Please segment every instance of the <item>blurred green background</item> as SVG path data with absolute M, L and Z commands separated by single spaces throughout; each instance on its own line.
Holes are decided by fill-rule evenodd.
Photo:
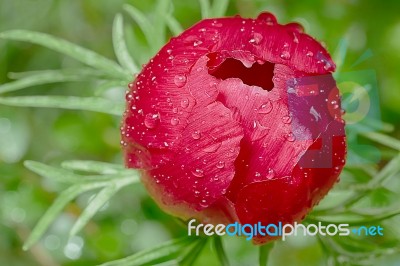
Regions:
M 80 235 L 68 240 L 68 231 L 92 195 L 85 194 L 69 205 L 65 211 L 55 222 L 40 243 L 26 253 L 20 247 L 38 220 L 64 186 L 40 177 L 24 168 L 23 160 L 34 160 L 53 165 L 69 159 L 92 160 L 122 163 L 119 132 L 120 119 L 104 114 L 53 109 L 7 107 L 0 105 L 0 265 L 91 265 L 123 257 L 174 237 L 185 235 L 185 229 L 155 206 L 140 186 L 130 186 L 122 190 L 93 219 Z M 240 14 L 246 17 L 254 17 L 260 12 L 266 10 L 275 13 L 280 23 L 299 22 L 305 27 L 305 31 L 324 43 L 332 54 L 342 39 L 347 39 L 348 50 L 341 72 L 371 69 L 376 72 L 382 120 L 395 126 L 390 134 L 398 139 L 400 132 L 399 124 L 400 108 L 400 79 L 398 63 L 400 59 L 400 1 L 365 1 L 357 0 L 341 1 L 327 0 L 323 1 L 238 0 L 229 2 L 228 15 Z M 122 12 L 122 5 L 126 3 L 133 5 L 151 17 L 154 7 L 154 1 L 92 0 L 0 0 L 0 32 L 11 29 L 27 29 L 52 34 L 91 49 L 114 60 L 111 38 L 112 21 L 116 13 Z M 0 39 L 0 85 L 10 81 L 9 73 L 48 69 L 71 68 L 81 66 L 76 61 L 37 45 Z M 271 265 L 324 265 L 324 255 L 316 239 L 310 238 L 294 238 L 284 243 L 278 243 L 271 259 Z M 91 96 L 99 85 L 96 81 L 88 81 L 36 86 L 29 89 L 13 93 L 12 96 L 44 94 Z M 258 251 L 242 239 L 229 239 L 225 244 L 234 265 L 255 265 Z M 186 29 L 201 19 L 200 8 L 197 1 L 173 1 L 175 8 L 173 14 Z M 143 36 L 129 17 L 124 15 L 125 21 L 133 26 L 128 38 L 129 49 L 133 52 L 148 50 Z M 200 257 L 198 265 L 217 265 L 212 248 L 208 247 Z M 398 257 L 389 255 L 381 265 L 400 265 Z M 124 90 L 108 90 L 109 97 L 123 98 Z M 391 157 L 393 152 L 383 153 L 379 164 L 385 163 L 385 157 Z M 140 64 L 146 63 L 148 59 L 144 51 Z

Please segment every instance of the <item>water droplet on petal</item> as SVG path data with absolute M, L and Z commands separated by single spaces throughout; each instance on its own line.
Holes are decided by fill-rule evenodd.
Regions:
M 185 75 L 176 75 L 174 78 L 174 82 L 176 86 L 181 87 L 183 87 L 186 83 L 187 78 L 186 77 Z
M 171 121 L 171 125 L 175 126 L 179 124 L 179 122 L 180 122 L 178 118 L 175 117 L 171 118 L 171 119 L 170 123 Z
M 282 59 L 286 60 L 290 59 L 291 56 L 289 52 L 287 51 L 283 51 L 280 56 Z
M 295 137 L 293 133 L 289 133 L 285 135 L 286 140 L 290 142 L 294 142 L 296 138 Z
M 183 108 L 187 108 L 189 105 L 189 100 L 186 98 L 185 98 L 181 100 L 181 107 Z
M 264 103 L 258 108 L 258 113 L 261 114 L 267 114 L 271 112 L 273 108 L 272 102 L 270 101 L 268 101 Z
M 275 17 L 272 13 L 268 12 L 263 12 L 258 15 L 257 20 L 261 20 L 267 23 L 267 25 L 274 25 L 278 22 L 277 21 Z
M 192 171 L 192 173 L 195 177 L 199 177 L 200 178 L 204 176 L 204 174 L 203 170 L 196 168 L 196 169 Z
M 313 52 L 311 51 L 309 51 L 305 54 L 309 57 L 312 57 L 313 56 Z
M 251 38 L 249 42 L 252 44 L 256 45 L 260 44 L 261 40 L 262 42 L 263 36 L 259 33 L 254 33 L 252 40 Z
M 292 116 L 291 115 L 287 115 L 282 118 L 283 123 L 288 124 L 290 124 L 292 120 Z
M 225 166 L 225 162 L 223 161 L 219 161 L 216 165 L 217 168 L 220 169 L 224 168 Z
M 201 137 L 201 133 L 200 132 L 196 130 L 196 132 L 195 130 L 192 134 L 192 138 L 196 140 L 200 139 Z
M 159 115 L 157 114 L 147 113 L 144 120 L 144 124 L 147 128 L 152 129 L 154 128 L 158 125 L 159 121 Z
M 210 145 L 203 149 L 204 152 L 211 153 L 215 152 L 221 147 L 222 143 L 220 142 L 214 142 L 214 143 Z
M 198 40 L 194 42 L 193 45 L 195 47 L 196 47 L 200 45 L 203 43 L 201 40 Z
M 267 179 L 272 179 L 275 175 L 275 173 L 273 169 L 271 167 L 268 171 L 267 176 L 266 175 Z
M 200 206 L 201 206 L 205 208 L 208 207 L 208 204 L 206 200 L 204 198 L 202 201 L 201 199 Z

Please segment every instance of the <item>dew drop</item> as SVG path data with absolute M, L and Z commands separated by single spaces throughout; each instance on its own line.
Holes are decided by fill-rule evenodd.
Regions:
M 258 45 L 262 41 L 263 37 L 260 33 L 254 33 L 252 40 L 251 38 L 249 42 L 252 44 Z
M 215 142 L 215 143 L 210 145 L 203 149 L 204 152 L 211 153 L 215 152 L 221 147 L 222 143 L 220 142 Z
M 193 45 L 195 47 L 196 47 L 200 45 L 203 43 L 201 40 L 198 40 L 194 42 Z
M 283 51 L 280 56 L 282 59 L 286 60 L 290 59 L 291 56 L 289 52 L 287 51 Z
M 196 168 L 196 169 L 192 171 L 192 173 L 195 177 L 199 177 L 200 178 L 204 176 L 204 174 L 203 170 Z
M 196 130 L 196 132 L 195 130 L 192 134 L 192 138 L 196 140 L 200 139 L 201 137 L 201 133 L 200 132 Z
M 271 112 L 273 108 L 272 102 L 270 101 L 268 101 L 264 103 L 258 108 L 258 113 L 261 114 L 267 114 Z
M 189 100 L 186 98 L 185 98 L 181 100 L 181 107 L 183 108 L 187 108 L 189 105 Z
M 331 70 L 332 69 L 332 65 L 328 62 L 326 61 L 323 68 L 326 70 Z
M 178 118 L 175 117 L 171 118 L 171 119 L 170 123 L 171 121 L 171 125 L 175 126 L 179 124 L 179 122 L 180 122 Z
M 179 88 L 184 86 L 186 83 L 187 78 L 186 77 L 185 75 L 177 75 L 174 77 L 174 81 L 175 85 L 179 87 Z
M 289 133 L 285 135 L 286 140 L 290 142 L 294 142 L 296 138 L 295 137 L 293 133 Z
M 225 166 L 225 162 L 223 161 L 219 161 L 216 165 L 217 168 L 220 169 L 224 168 Z
M 309 51 L 305 54 L 309 57 L 312 57 L 313 56 L 313 52 L 311 51 Z
M 275 17 L 272 13 L 268 12 L 263 12 L 259 14 L 257 18 L 259 20 L 261 20 L 267 23 L 267 25 L 274 25 L 278 22 L 277 21 Z
M 269 168 L 268 172 L 266 177 L 268 178 L 266 179 L 271 179 L 275 177 L 275 171 L 271 168 Z
M 288 124 L 290 124 L 292 121 L 292 116 L 291 115 L 287 115 L 282 118 L 283 123 Z
M 207 201 L 204 199 L 202 201 L 201 199 L 200 206 L 201 206 L 205 208 L 208 207 Z
M 154 128 L 158 125 L 159 121 L 159 115 L 157 114 L 147 113 L 144 120 L 144 124 L 147 128 L 152 129 Z

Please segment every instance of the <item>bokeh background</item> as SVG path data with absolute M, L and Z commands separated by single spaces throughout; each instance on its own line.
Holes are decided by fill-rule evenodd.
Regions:
M 63 186 L 40 177 L 23 167 L 23 160 L 34 160 L 53 165 L 69 159 L 94 160 L 107 162 L 122 163 L 119 132 L 120 122 L 117 118 L 98 113 L 52 109 L 8 107 L 0 104 L 0 265 L 92 265 L 126 256 L 177 236 L 185 235 L 185 229 L 155 206 L 140 186 L 129 186 L 117 194 L 95 217 L 85 228 L 82 233 L 68 240 L 68 232 L 76 218 L 82 211 L 92 194 L 84 194 L 66 208 L 62 215 L 58 217 L 39 244 L 27 252 L 21 250 L 21 246 L 40 217 L 54 200 Z M 400 111 L 400 79 L 398 63 L 400 59 L 400 2 L 372 0 L 326 1 L 236 0 L 229 3 L 227 14 L 253 17 L 265 10 L 273 12 L 281 23 L 296 21 L 303 25 L 306 32 L 323 42 L 332 54 L 343 39 L 348 43 L 348 50 L 341 71 L 348 72 L 366 69 L 373 70 L 376 76 L 381 119 L 393 125 L 391 136 L 398 138 L 400 133 L 399 121 Z M 112 23 L 116 13 L 122 12 L 122 4 L 129 3 L 152 17 L 155 1 L 91 0 L 74 1 L 62 0 L 0 0 L 0 32 L 11 29 L 26 29 L 49 33 L 91 49 L 114 60 L 111 38 Z M 20 42 L 0 40 L 0 84 L 11 81 L 9 73 L 80 66 L 76 61 L 40 46 Z M 316 239 L 310 238 L 294 238 L 284 243 L 277 243 L 271 258 L 271 265 L 324 265 L 324 255 Z M 38 86 L 12 94 L 13 96 L 43 94 L 92 96 L 98 85 L 95 80 Z M 257 250 L 242 239 L 230 239 L 225 243 L 229 256 L 236 265 L 254 265 L 257 261 Z M 186 29 L 201 19 L 200 8 L 197 1 L 176 1 L 173 14 Z M 125 21 L 131 25 L 131 31 L 127 31 L 129 49 L 134 52 L 148 50 L 143 36 L 133 21 L 124 13 Z M 207 247 L 199 258 L 198 265 L 218 265 L 211 247 Z M 400 265 L 399 257 L 395 254 L 384 258 L 379 265 Z M 382 153 L 377 162 L 378 167 L 384 164 L 395 153 L 389 150 Z M 146 63 L 148 53 L 144 52 L 140 64 Z M 123 97 L 124 91 L 112 94 Z

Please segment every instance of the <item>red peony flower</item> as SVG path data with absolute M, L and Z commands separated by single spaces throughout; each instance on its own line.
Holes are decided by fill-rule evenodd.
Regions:
M 143 169 L 142 180 L 154 200 L 167 212 L 185 219 L 193 217 L 205 223 L 229 223 L 237 221 L 241 223 L 291 223 L 302 220 L 312 207 L 324 197 L 336 181 L 344 165 L 346 150 L 344 124 L 341 115 L 339 92 L 331 73 L 336 68 L 327 51 L 316 40 L 304 33 L 302 27 L 295 23 L 280 25 L 271 13 L 261 13 L 256 20 L 237 17 L 203 20 L 166 44 L 129 86 L 130 90 L 126 95 L 127 107 L 123 120 L 122 139 L 127 167 Z M 266 243 L 270 238 L 252 239 L 257 243 Z

